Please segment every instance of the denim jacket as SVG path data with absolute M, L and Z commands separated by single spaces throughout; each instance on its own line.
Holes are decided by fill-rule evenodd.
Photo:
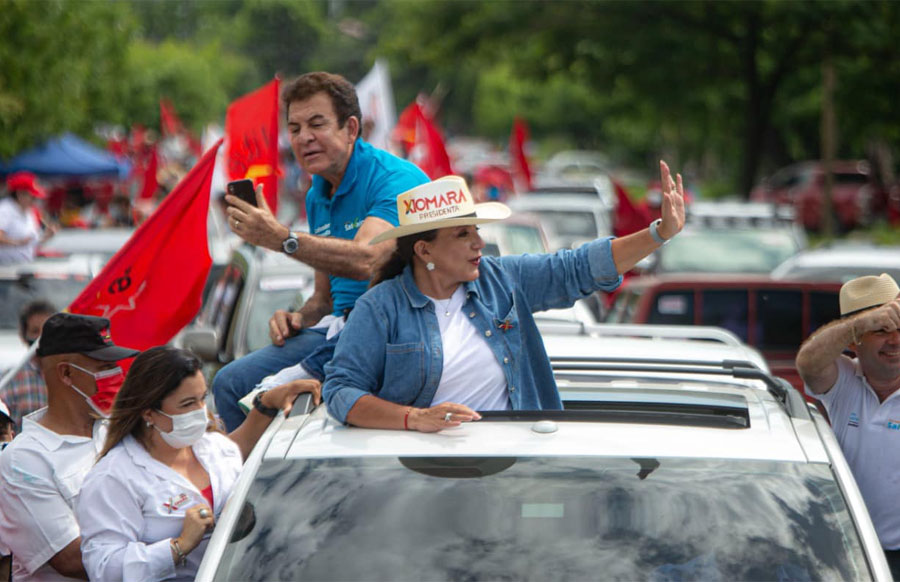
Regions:
M 561 404 L 549 361 L 532 313 L 549 309 L 568 307 L 597 290 L 613 290 L 622 282 L 612 259 L 610 239 L 599 239 L 574 250 L 561 250 L 554 254 L 537 254 L 482 258 L 478 279 L 464 284 L 466 299 L 462 308 L 477 329 L 482 330 L 486 341 L 504 372 L 512 409 L 560 409 Z M 360 396 L 370 394 L 394 403 L 428 408 L 438 387 L 443 367 L 442 342 L 433 303 L 416 287 L 411 270 L 408 266 L 400 276 L 376 285 L 359 298 L 342 332 L 331 361 L 325 368 L 326 377 L 323 393 L 329 412 L 342 423 Z

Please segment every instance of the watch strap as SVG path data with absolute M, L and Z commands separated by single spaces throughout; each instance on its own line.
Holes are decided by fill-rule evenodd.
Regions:
M 268 417 L 273 418 L 280 412 L 280 408 L 265 406 L 262 401 L 262 396 L 266 391 L 261 389 L 256 395 L 253 400 L 253 406 L 255 410 Z
M 668 239 L 663 238 L 658 231 L 658 227 L 661 223 L 661 218 L 659 218 L 650 223 L 649 228 L 649 232 L 654 241 L 659 245 L 663 245 L 667 243 Z

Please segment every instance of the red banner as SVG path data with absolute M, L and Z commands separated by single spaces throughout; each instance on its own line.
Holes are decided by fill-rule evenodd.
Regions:
M 223 140 L 219 140 L 200 160 L 167 196 L 156 210 L 140 227 L 69 307 L 69 312 L 106 317 L 111 321 L 112 338 L 116 344 L 142 350 L 167 343 L 183 327 L 192 320 L 200 308 L 203 290 L 211 264 L 207 236 L 207 220 L 212 176 L 217 151 Z
M 417 102 L 414 102 L 401 113 L 394 131 L 394 137 L 407 148 L 407 157 L 432 179 L 436 179 L 454 173 L 445 146 L 442 134 L 432 119 Z
M 254 184 L 263 183 L 266 200 L 273 213 L 277 213 L 278 161 L 278 107 L 279 79 L 276 78 L 265 86 L 232 102 L 226 111 L 225 132 L 228 144 L 226 153 L 228 180 L 235 180 L 249 178 L 254 180 Z
M 532 190 L 532 174 L 528 158 L 525 152 L 525 144 L 529 139 L 529 133 L 528 128 L 524 121 L 516 117 L 513 123 L 509 146 L 511 174 L 515 185 L 516 192 L 520 193 L 527 192 Z
M 160 128 L 162 137 L 175 137 L 182 136 L 187 142 L 188 146 L 195 155 L 199 157 L 202 153 L 202 148 L 199 140 L 184 127 L 174 108 L 168 99 L 162 98 L 160 101 Z

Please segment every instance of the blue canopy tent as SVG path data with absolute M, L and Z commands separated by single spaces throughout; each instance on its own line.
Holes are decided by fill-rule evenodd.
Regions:
M 44 143 L 19 154 L 4 164 L 0 164 L 0 174 L 7 174 L 23 170 L 32 172 L 44 178 L 82 177 L 114 177 L 123 178 L 127 176 L 130 170 L 130 164 L 72 134 L 68 133 L 48 140 Z

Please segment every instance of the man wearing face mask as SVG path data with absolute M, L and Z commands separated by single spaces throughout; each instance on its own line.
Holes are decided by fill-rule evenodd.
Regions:
M 0 454 L 0 540 L 13 551 L 13 579 L 48 581 L 87 579 L 80 552 L 80 530 L 75 518 L 74 508 L 84 479 L 101 449 L 106 431 L 103 418 L 124 377 L 116 361 L 138 355 L 137 350 L 116 346 L 111 342 L 108 319 L 58 312 L 45 321 L 36 354 L 47 386 L 48 405 L 24 418 L 22 433 Z

